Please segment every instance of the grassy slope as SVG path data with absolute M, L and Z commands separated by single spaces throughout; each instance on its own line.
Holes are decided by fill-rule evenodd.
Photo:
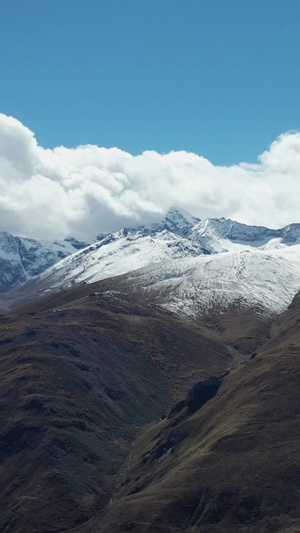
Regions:
M 152 425 L 141 436 L 135 444 L 132 457 L 123 476 L 122 485 L 112 504 L 95 519 L 76 531 L 99 533 L 129 531 L 144 533 L 154 532 L 227 533 L 237 532 L 246 533 L 295 533 L 300 531 L 300 493 L 299 489 L 300 457 L 299 439 L 300 435 L 300 333 L 299 329 L 300 313 L 300 300 L 298 296 L 288 312 L 274 322 L 273 329 L 274 337 L 263 346 L 252 360 L 234 370 L 224 381 L 216 396 L 200 410 L 191 416 L 181 412 Z M 165 454 L 157 453 L 164 448 Z
M 231 358 L 225 345 L 216 339 L 213 332 L 192 321 L 181 321 L 128 295 L 101 293 L 101 283 L 58 293 L 32 303 L 22 309 L 0 317 L 0 370 L 1 380 L 0 395 L 1 415 L 0 438 L 0 494 L 1 502 L 0 531 L 5 533 L 30 531 L 42 533 L 67 530 L 83 523 L 109 503 L 111 495 L 111 486 L 120 465 L 128 453 L 137 430 L 145 423 L 161 416 L 173 401 L 177 401 L 199 379 L 224 371 L 230 364 Z

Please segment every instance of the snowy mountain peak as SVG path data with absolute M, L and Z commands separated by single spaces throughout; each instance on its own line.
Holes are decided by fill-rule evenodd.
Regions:
M 200 236 L 205 235 L 214 235 L 218 237 L 225 238 L 234 241 L 247 241 L 252 242 L 256 240 L 260 240 L 265 237 L 269 236 L 270 237 L 277 236 L 278 230 L 269 229 L 263 226 L 251 226 L 225 218 L 211 218 L 199 223 L 194 227 L 194 231 Z
M 200 222 L 200 219 L 192 215 L 187 211 L 181 208 L 173 206 L 169 210 L 163 218 L 157 222 L 146 225 L 142 225 L 135 227 L 125 227 L 113 233 L 104 234 L 100 233 L 97 236 L 96 241 L 105 241 L 131 235 L 145 236 L 148 235 L 154 236 L 163 231 L 167 231 L 180 236 L 186 237 L 195 225 Z
M 189 234 L 194 225 L 201 221 L 200 219 L 195 217 L 188 212 L 181 208 L 177 207 L 171 207 L 164 218 L 160 221 L 156 223 L 152 224 L 148 226 L 142 226 L 138 229 L 148 232 L 151 234 L 155 234 L 165 230 L 169 231 L 177 235 L 185 237 Z
M 191 231 L 191 238 L 196 239 L 211 253 L 218 253 L 228 251 L 257 248 L 276 248 L 284 246 L 288 246 L 300 243 L 300 224 L 292 224 L 280 229 L 272 229 L 262 226 L 251 226 L 228 219 L 223 218 L 219 219 L 215 218 L 211 218 L 200 222 L 193 227 Z
M 187 224 L 191 226 L 193 226 L 199 222 L 200 222 L 200 219 L 192 215 L 187 211 L 179 207 L 175 206 L 174 206 L 169 209 L 169 210 L 166 215 L 165 219 L 171 222 L 179 224 Z
M 208 218 L 194 225 L 193 230 L 193 234 L 198 237 L 211 236 L 226 237 L 229 233 L 235 223 L 235 222 L 230 219 L 220 218 L 221 219 L 213 218 Z

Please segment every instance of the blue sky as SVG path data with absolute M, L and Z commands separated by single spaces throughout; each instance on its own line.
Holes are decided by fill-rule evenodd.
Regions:
M 174 150 L 188 150 L 204 156 L 215 164 L 226 165 L 242 161 L 255 162 L 258 155 L 265 150 L 278 135 L 292 129 L 300 129 L 299 83 L 300 73 L 298 62 L 300 55 L 300 1 L 294 0 L 105 0 L 1 0 L 0 42 L 1 58 L 0 80 L 1 112 L 16 117 L 34 132 L 40 145 L 51 148 L 60 145 L 72 147 L 88 143 L 106 147 L 116 146 L 133 154 L 149 149 L 164 153 Z

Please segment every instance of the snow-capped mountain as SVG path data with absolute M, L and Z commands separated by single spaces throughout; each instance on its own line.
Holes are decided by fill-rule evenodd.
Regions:
M 51 279 L 51 286 L 62 287 L 69 287 L 75 283 L 92 282 L 122 274 L 153 264 L 168 261 L 175 259 L 193 257 L 207 253 L 197 241 L 193 241 L 166 230 L 159 231 L 155 234 L 151 233 L 146 229 L 135 231 L 128 228 L 114 234 L 107 236 L 99 242 L 88 247 L 56 264 L 41 275 L 42 280 Z
M 271 229 L 260 226 L 250 226 L 243 224 L 225 218 L 217 219 L 214 218 L 201 221 L 191 229 L 190 238 L 201 242 L 204 247 L 211 253 L 215 253 L 255 248 L 262 248 L 274 249 L 287 246 L 295 245 L 300 243 L 300 224 L 292 224 L 280 229 Z
M 161 232 L 165 230 L 180 236 L 185 237 L 189 236 L 193 227 L 200 222 L 200 219 L 191 215 L 190 213 L 185 210 L 181 208 L 176 207 L 172 207 L 168 212 L 163 220 L 155 224 L 153 224 L 147 227 L 141 226 L 138 230 L 148 232 L 153 235 Z
M 0 292 L 5 291 L 17 284 L 22 283 L 39 274 L 49 267 L 81 248 L 86 247 L 89 243 L 80 242 L 75 239 L 71 238 L 54 242 L 42 241 L 21 237 L 14 236 L 7 232 L 0 232 Z
M 226 219 L 209 219 L 201 221 L 183 210 L 173 207 L 161 222 L 136 228 L 125 228 L 117 232 L 103 236 L 99 241 L 73 253 L 69 246 L 81 248 L 82 243 L 67 242 L 67 248 L 61 248 L 62 244 L 58 243 L 45 254 L 41 245 L 38 254 L 34 253 L 24 277 L 34 274 L 35 264 L 38 269 L 50 258 L 53 264 L 34 279 L 40 294 L 49 291 L 71 287 L 77 284 L 93 282 L 122 275 L 121 284 L 133 290 L 138 290 L 156 303 L 174 311 L 194 316 L 216 308 L 223 310 L 231 306 L 251 306 L 261 313 L 270 314 L 280 312 L 286 308 L 300 287 L 300 223 L 274 230 L 258 226 L 249 226 Z M 59 252 L 69 256 L 56 263 Z M 17 252 L 25 246 L 19 238 Z M 26 254 L 22 254 L 22 266 L 25 270 Z M 25 240 L 26 247 L 30 249 L 29 240 Z
M 294 244 L 300 242 L 300 225 L 295 224 L 279 230 L 274 230 L 262 227 L 249 226 L 225 219 L 208 219 L 202 222 L 185 211 L 173 207 L 162 222 L 148 226 L 141 226 L 137 228 L 125 228 L 117 232 L 105 236 L 99 241 L 57 263 L 43 273 L 41 279 L 51 279 L 51 285 L 67 287 L 77 283 L 97 281 L 146 267 L 148 265 L 166 262 L 171 260 L 189 258 L 203 255 L 224 253 L 229 251 L 236 252 L 256 250 L 265 251 L 285 256 L 289 247 L 293 244 L 293 252 L 298 248 Z
M 279 255 L 269 254 L 263 251 L 238 251 L 174 260 L 165 264 L 153 265 L 127 274 L 123 282 L 128 286 L 145 295 L 147 299 L 178 314 L 196 317 L 212 311 L 222 312 L 233 306 L 238 309 L 251 308 L 259 314 L 267 315 L 278 314 L 282 312 L 288 307 L 296 293 L 300 290 L 300 262 L 292 262 Z
M 72 287 L 76 284 L 93 282 L 122 275 L 122 285 L 141 292 L 153 301 L 173 311 L 195 316 L 214 308 L 224 309 L 232 305 L 251 306 L 260 312 L 268 314 L 281 311 L 287 307 L 295 294 L 300 288 L 300 256 L 300 225 L 295 224 L 279 230 L 250 226 L 224 219 L 211 219 L 200 221 L 182 210 L 173 208 L 161 222 L 147 227 L 127 228 L 105 236 L 99 241 L 67 257 L 46 270 L 36 279 L 43 291 Z

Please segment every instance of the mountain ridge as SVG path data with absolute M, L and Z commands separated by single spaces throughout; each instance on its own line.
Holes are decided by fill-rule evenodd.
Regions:
M 135 228 L 125 228 L 113 233 L 102 235 L 100 240 L 87 246 L 71 239 L 45 246 L 45 254 L 40 246 L 42 252 L 30 254 L 30 248 L 37 248 L 36 241 L 23 240 L 29 251 L 17 265 L 23 276 L 19 276 L 25 285 L 20 287 L 14 279 L 15 288 L 5 293 L 0 299 L 0 305 L 4 308 L 26 300 L 45 294 L 49 291 L 61 290 L 82 283 L 88 283 L 121 276 L 123 284 L 137 284 L 138 290 L 151 286 L 157 302 L 175 312 L 181 312 L 196 316 L 215 307 L 223 310 L 233 305 L 247 305 L 267 314 L 279 313 L 285 310 L 300 287 L 298 281 L 300 277 L 300 224 L 292 224 L 280 229 L 269 229 L 263 226 L 249 226 L 225 218 L 201 220 L 174 206 L 160 222 Z M 177 297 L 170 302 L 163 297 L 159 303 L 158 280 L 162 289 Z M 6 281 L 4 261 L 2 278 L 8 287 L 12 280 Z M 59 254 L 67 257 L 57 261 Z M 54 264 L 47 268 L 47 261 Z M 139 279 L 144 279 L 142 288 Z M 37 275 L 30 278 L 30 273 Z

